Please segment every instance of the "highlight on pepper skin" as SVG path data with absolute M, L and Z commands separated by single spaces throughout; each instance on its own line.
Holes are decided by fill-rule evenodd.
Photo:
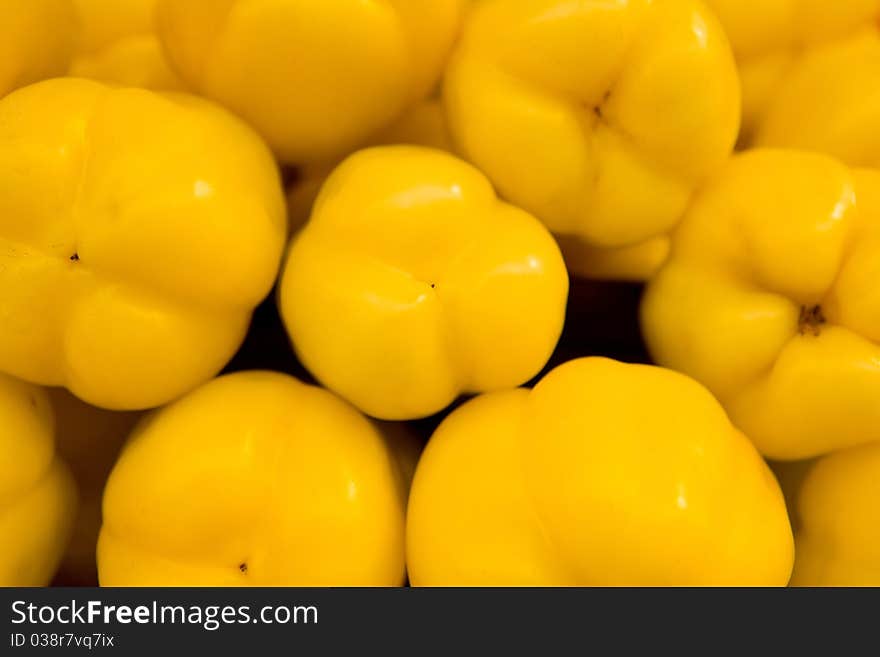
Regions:
M 464 156 L 485 172 L 503 197 L 540 218 L 554 232 L 599 248 L 630 247 L 667 234 L 678 222 L 697 184 L 721 165 L 733 149 L 739 125 L 739 86 L 733 57 L 725 35 L 713 15 L 697 0 L 632 0 L 610 3 L 573 3 L 560 0 L 484 0 L 474 5 L 446 73 L 444 98 L 455 145 Z
M 325 183 L 307 225 L 292 241 L 281 280 L 278 304 L 298 357 L 319 381 L 369 415 L 386 420 L 415 419 L 441 411 L 463 393 L 501 389 L 522 384 L 538 373 L 550 357 L 562 330 L 569 282 L 559 249 L 546 229 L 528 213 L 499 200 L 485 176 L 470 165 L 442 151 L 408 146 L 391 146 L 362 150 L 345 161 Z
M 297 164 L 326 161 L 342 157 L 430 94 L 440 76 L 464 14 L 465 0 L 383 0 L 376 2 L 353 0 L 158 0 L 158 31 L 174 67 L 191 88 L 235 111 L 258 129 L 284 163 Z
M 269 293 L 278 270 L 286 236 L 283 193 L 276 166 L 263 142 L 239 120 L 204 100 L 182 95 L 164 95 L 132 88 L 115 88 L 82 79 L 64 78 L 39 83 L 19 90 L 0 100 L 0 161 L 0 251 L 9 255 L 0 269 L 0 316 L 0 370 L 41 385 L 64 386 L 88 403 L 115 410 L 145 409 L 166 403 L 216 375 L 236 351 L 246 333 L 253 308 Z
M 739 0 L 706 0 L 726 30 L 736 57 L 743 90 L 743 111 L 741 145 L 802 148 L 831 154 L 854 166 L 880 166 L 880 58 L 880 0 L 835 0 L 831 2 L 816 2 L 812 0 L 763 0 L 759 2 L 743 2 Z
M 282 374 L 270 372 L 243 372 L 220 377 L 146 419 L 134 432 L 110 476 L 103 499 L 104 520 L 98 544 L 98 564 L 101 586 L 398 586 L 404 583 L 404 516 L 412 451 L 405 443 L 386 441 L 373 424 L 331 393 Z
M 681 374 L 651 366 L 625 364 L 602 358 L 584 358 L 565 363 L 548 373 L 534 388 L 486 394 L 466 403 L 446 418 L 429 441 L 414 477 L 407 517 L 407 560 L 411 582 L 418 586 L 763 585 L 782 586 L 788 583 L 793 561 L 792 537 L 783 497 L 774 476 L 748 439 L 731 424 L 721 407 L 702 386 Z
M 3 0 L 0 4 L 0 98 L 19 87 L 64 74 L 70 65 L 77 38 L 77 15 L 72 0 Z
M 780 150 L 752 150 L 736 157 L 700 192 L 675 235 L 671 258 L 649 285 L 643 302 L 642 323 L 646 340 L 656 363 L 683 371 L 705 384 L 722 402 L 733 420 L 767 457 L 783 460 L 802 459 L 880 439 L 880 286 L 880 172 L 864 169 L 852 170 L 824 155 Z
M 57 456 L 54 443 L 55 421 L 51 404 L 44 390 L 0 373 L 0 586 L 46 586 L 51 579 L 66 547 L 73 527 L 77 506 L 76 488 L 68 468 Z

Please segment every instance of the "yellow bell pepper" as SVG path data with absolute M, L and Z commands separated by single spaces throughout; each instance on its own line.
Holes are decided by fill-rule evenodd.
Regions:
M 593 246 L 575 237 L 558 235 L 557 241 L 562 252 L 567 266 L 572 275 L 588 279 L 639 282 L 649 279 L 656 273 L 668 257 L 670 246 L 670 238 L 664 235 L 630 246 L 607 248 Z
M 279 297 L 282 316 L 300 360 L 319 381 L 371 416 L 393 420 L 423 417 L 442 410 L 461 393 L 487 391 L 520 385 L 536 374 L 548 360 L 562 331 L 569 279 L 557 246 L 545 228 L 526 212 L 498 200 L 488 180 L 476 168 L 444 152 L 413 146 L 386 146 L 360 151 L 345 161 L 325 183 L 308 224 L 293 241 L 282 278 Z
M 77 31 L 77 17 L 71 0 L 0 0 L 0 98 L 17 88 L 47 78 L 63 75 L 68 69 L 74 48 Z
M 872 140 L 874 164 L 880 163 L 880 150 L 877 139 L 880 105 L 880 41 L 880 0 L 762 0 L 756 3 L 737 0 L 707 0 L 728 33 L 737 60 L 742 82 L 742 143 L 792 147 L 806 147 L 836 155 L 855 165 L 868 163 L 854 156 L 866 146 L 859 143 L 860 139 Z
M 609 249 L 592 247 L 576 238 L 559 236 L 558 242 L 569 270 L 573 275 L 593 279 L 641 281 L 651 277 L 661 266 L 668 254 L 670 240 L 666 235 L 632 246 Z M 367 146 L 404 144 L 425 146 L 449 152 L 455 152 L 442 104 L 439 99 L 429 99 L 415 106 L 393 125 L 368 141 Z M 335 166 L 326 164 L 316 164 L 300 168 L 299 177 L 288 193 L 288 214 L 291 232 L 295 233 L 307 222 L 320 189 Z
M 531 391 L 522 389 L 481 395 L 455 411 L 441 424 L 426 447 L 413 481 L 407 517 L 407 564 L 413 585 L 786 585 L 793 559 L 792 536 L 781 491 L 773 475 L 747 438 L 732 425 L 721 407 L 703 387 L 681 374 L 649 366 L 624 364 L 601 358 L 585 358 L 563 364 L 546 375 Z
M 827 156 L 793 151 L 755 150 L 738 156 L 700 193 L 676 234 L 671 258 L 649 286 L 642 307 L 643 331 L 656 362 L 683 371 L 705 384 L 722 401 L 732 418 L 766 456 L 782 460 L 800 459 L 880 439 L 880 175 L 878 171 L 849 169 Z
M 58 453 L 70 467 L 78 490 L 79 504 L 71 538 L 56 574 L 56 581 L 67 586 L 97 586 L 96 545 L 101 523 L 101 499 L 107 478 L 126 439 L 140 417 L 140 413 L 124 413 L 108 411 L 87 405 L 62 388 L 53 388 L 48 391 L 56 419 L 56 440 Z
M 695 187 L 728 157 L 735 143 L 739 120 L 739 88 L 734 60 L 725 36 L 713 15 L 697 0 L 631 0 L 627 2 L 567 2 L 563 0 L 486 0 L 476 3 L 465 24 L 462 39 L 453 54 L 445 82 L 444 98 L 451 131 L 458 150 L 488 175 L 502 196 L 543 220 L 554 233 L 576 238 L 592 247 L 609 248 L 630 247 L 666 234 L 679 220 Z
M 281 159 L 290 164 L 327 161 L 343 156 L 401 115 L 411 105 L 428 96 L 437 81 L 459 27 L 464 0 L 386 0 L 379 2 L 348 0 L 159 0 L 158 21 L 160 36 L 173 63 L 190 87 L 238 112 L 260 131 Z
M 286 375 L 267 372 L 245 372 L 218 378 L 155 414 L 136 429 L 111 474 L 104 495 L 104 520 L 98 544 L 98 565 L 101 585 L 205 586 L 314 585 L 401 585 L 404 580 L 404 518 L 407 482 L 399 461 L 376 428 L 355 410 L 325 390 L 303 384 Z
M 873 443 L 827 455 L 812 463 L 804 477 L 797 496 L 796 559 L 791 583 L 795 586 L 880 586 L 880 443 Z
M 366 145 L 371 146 L 403 144 L 426 146 L 450 152 L 453 150 L 442 106 L 438 99 L 428 99 L 416 105 L 391 126 L 372 138 Z M 295 233 L 307 222 L 318 194 L 326 179 L 339 162 L 329 164 L 312 164 L 299 169 L 299 177 L 290 190 L 288 196 L 288 215 L 291 233 Z
M 258 137 L 239 120 L 206 101 L 182 95 L 163 95 L 139 89 L 114 89 L 92 81 L 69 78 L 42 82 L 17 91 L 0 101 L 0 290 L 0 370 L 37 384 L 66 387 L 86 402 L 110 409 L 129 410 L 153 407 L 175 398 L 215 375 L 235 352 L 244 337 L 252 310 L 271 288 L 279 266 L 286 236 L 283 193 L 276 165 Z
M 76 489 L 67 467 L 55 454 L 53 413 L 49 399 L 43 390 L 0 374 L 0 586 L 43 586 L 49 583 L 69 538 L 76 510 Z
M 154 29 L 154 15 L 156 0 L 74 0 L 80 19 L 82 29 L 76 55 L 70 70 L 71 75 L 96 79 L 130 86 L 143 87 L 158 90 L 183 90 L 183 83 L 170 67 Z
M 868 166 L 880 168 L 880 10 L 876 23 L 843 42 L 820 49 L 804 59 L 779 88 L 758 129 L 754 142 L 758 145 L 781 146 L 819 151 L 833 155 L 851 166 Z

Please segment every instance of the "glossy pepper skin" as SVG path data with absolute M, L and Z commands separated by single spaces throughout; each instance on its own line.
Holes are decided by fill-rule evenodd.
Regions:
M 286 375 L 267 372 L 245 372 L 218 378 L 152 416 L 137 428 L 111 474 L 104 496 L 104 520 L 98 546 L 99 577 L 103 586 L 136 585 L 260 586 L 281 585 L 400 586 L 404 580 L 404 516 L 407 483 L 398 459 L 376 428 L 355 410 L 325 390 L 306 385 Z
M 681 374 L 651 366 L 623 364 L 598 357 L 570 361 L 549 372 L 534 388 L 484 394 L 453 412 L 437 429 L 420 460 L 413 483 L 407 517 L 407 562 L 413 585 L 786 585 L 793 559 L 792 536 L 781 491 L 773 475 L 746 437 L 733 427 L 721 407 L 703 387 Z
M 0 0 L 0 98 L 15 89 L 43 79 L 63 75 L 68 69 L 75 45 L 77 29 L 77 18 L 72 0 Z
M 436 97 L 419 103 L 409 110 L 399 120 L 370 139 L 367 146 L 391 145 L 417 145 L 452 152 L 453 149 L 445 115 L 441 102 Z M 299 169 L 299 177 L 290 190 L 288 196 L 288 211 L 291 233 L 295 233 L 307 222 L 321 188 L 329 175 L 340 162 L 308 165 Z
M 869 164 L 860 155 L 870 144 L 874 166 L 880 162 L 880 144 L 876 135 L 880 121 L 880 76 L 876 69 L 880 56 L 880 0 L 764 0 L 760 2 L 743 2 L 739 0 L 707 0 L 726 30 L 737 59 L 743 90 L 742 144 L 805 148 L 825 152 L 842 158 L 852 165 Z
M 101 522 L 101 499 L 108 476 L 125 441 L 142 414 L 134 412 L 115 412 L 97 408 L 84 403 L 63 388 L 52 388 L 47 391 L 55 414 L 57 452 L 70 468 L 77 488 L 79 503 L 73 526 L 72 535 L 56 573 L 55 582 L 67 586 L 97 586 L 96 548 Z
M 286 235 L 283 192 L 272 155 L 255 134 L 235 117 L 205 101 L 182 95 L 162 95 L 143 90 L 111 88 L 92 81 L 68 78 L 43 82 L 12 93 L 0 103 L 0 370 L 41 385 L 64 386 L 92 405 L 119 410 L 143 409 L 166 403 L 214 376 L 236 351 L 246 331 L 253 309 L 269 291 L 279 266 Z
M 486 178 L 471 165 L 440 151 L 406 145 L 366 149 L 347 159 L 325 183 L 308 224 L 292 242 L 280 287 L 280 311 L 300 360 L 320 382 L 368 414 L 381 419 L 396 420 L 428 416 L 445 408 L 461 393 L 494 390 L 520 385 L 536 374 L 547 361 L 562 331 L 569 279 L 557 246 L 545 228 L 526 212 L 500 201 Z
M 650 350 L 657 363 L 685 372 L 705 384 L 722 401 L 734 421 L 767 457 L 783 460 L 801 459 L 880 439 L 880 250 L 880 172 L 849 169 L 827 156 L 792 151 L 756 150 L 735 157 L 698 196 L 676 234 L 671 258 L 648 287 L 642 309 L 642 326 Z
M 156 0 L 74 0 L 81 27 L 76 55 L 71 66 L 70 75 L 95 79 L 125 85 L 167 91 L 183 90 L 183 83 L 171 68 L 165 56 L 154 28 L 154 17 Z
M 483 0 L 470 13 L 446 75 L 444 96 L 451 132 L 458 150 L 487 174 L 503 197 L 539 217 L 554 232 L 599 248 L 630 247 L 666 234 L 679 220 L 695 187 L 729 155 L 736 139 L 739 117 L 739 89 L 733 57 L 725 36 L 713 15 L 695 0 L 629 0 L 607 3 L 554 0 Z
M 796 508 L 797 521 L 796 542 L 796 558 L 791 585 L 800 586 L 880 586 L 880 443 L 872 443 L 827 455 L 812 463 L 804 476 L 797 495 Z
M 54 441 L 55 424 L 51 405 L 45 392 L 39 388 L 0 374 L 0 586 L 44 586 L 49 583 L 68 541 L 76 512 L 76 489 L 66 465 L 56 456 Z
M 437 81 L 459 27 L 464 0 L 380 0 L 372 3 L 359 0 L 159 0 L 158 22 L 161 38 L 174 65 L 188 84 L 202 94 L 220 102 L 247 119 L 266 138 L 280 158 L 288 164 L 328 161 L 342 156 L 391 123 L 411 105 L 428 96 Z

